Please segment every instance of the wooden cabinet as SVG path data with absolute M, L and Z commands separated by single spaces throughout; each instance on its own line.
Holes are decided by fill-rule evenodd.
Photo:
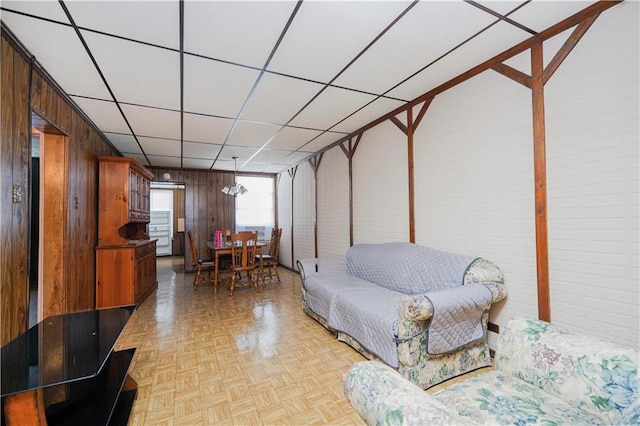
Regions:
M 147 225 L 150 220 L 150 181 L 153 175 L 134 159 L 121 157 L 99 157 L 99 194 L 98 245 L 96 249 L 96 308 L 138 304 L 157 286 L 156 271 L 156 241 L 150 239 L 147 233 Z

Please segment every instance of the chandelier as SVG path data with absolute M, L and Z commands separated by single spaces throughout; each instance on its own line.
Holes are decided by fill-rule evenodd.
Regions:
M 233 157 L 234 163 L 234 184 L 226 186 L 220 191 L 228 195 L 235 196 L 244 194 L 249 191 L 241 184 L 236 182 L 237 166 L 237 155 Z

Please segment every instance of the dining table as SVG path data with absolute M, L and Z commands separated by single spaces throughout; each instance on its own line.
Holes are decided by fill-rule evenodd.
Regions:
M 220 263 L 219 259 L 221 255 L 232 254 L 231 242 L 224 242 L 220 245 L 216 245 L 215 241 L 207 241 L 207 246 L 213 255 L 214 263 L 214 285 L 216 289 L 220 282 L 219 277 Z M 259 273 L 263 283 L 263 287 L 265 285 L 265 281 L 263 265 L 263 248 L 267 246 L 267 242 L 258 241 L 256 244 L 256 253 L 260 255 L 259 266 Z

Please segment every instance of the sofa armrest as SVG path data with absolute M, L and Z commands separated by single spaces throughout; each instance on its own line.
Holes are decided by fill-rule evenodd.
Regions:
M 431 395 L 406 379 L 390 367 L 375 361 L 363 361 L 355 364 L 346 372 L 344 379 L 344 391 L 346 399 L 368 425 L 405 425 L 409 424 L 422 425 L 435 424 L 439 425 L 452 424 L 470 424 L 470 419 L 459 416 L 455 411 L 448 408 Z
M 300 259 L 296 262 L 303 284 L 306 278 L 318 273 L 317 272 L 318 258 L 308 258 L 306 259 Z
M 562 399 L 575 407 L 600 417 L 603 423 L 613 424 L 640 396 L 640 378 L 638 374 L 638 360 L 640 355 L 635 348 L 626 347 L 591 336 L 565 329 L 557 325 L 535 319 L 513 318 L 508 321 L 497 343 L 495 364 L 497 370 L 525 381 L 545 391 Z

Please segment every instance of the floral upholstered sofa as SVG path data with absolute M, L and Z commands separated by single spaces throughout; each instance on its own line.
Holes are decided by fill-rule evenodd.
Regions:
M 299 260 L 297 264 L 302 278 L 303 308 L 306 313 L 336 335 L 337 339 L 352 346 L 367 358 L 384 362 L 400 372 L 403 376 L 424 389 L 455 376 L 489 365 L 491 361 L 487 339 L 487 324 L 491 305 L 507 296 L 503 276 L 498 267 L 485 259 L 441 251 L 405 242 L 357 244 L 347 250 L 345 258 L 337 263 L 315 258 Z
M 503 334 L 499 337 L 494 369 L 462 380 L 432 394 L 427 393 L 382 364 L 370 361 L 356 363 L 345 375 L 344 390 L 347 400 L 368 424 L 419 424 L 511 424 L 518 425 L 535 424 L 558 425 L 640 425 L 640 379 L 638 375 L 638 351 L 610 343 L 537 320 L 518 318 L 509 321 Z

